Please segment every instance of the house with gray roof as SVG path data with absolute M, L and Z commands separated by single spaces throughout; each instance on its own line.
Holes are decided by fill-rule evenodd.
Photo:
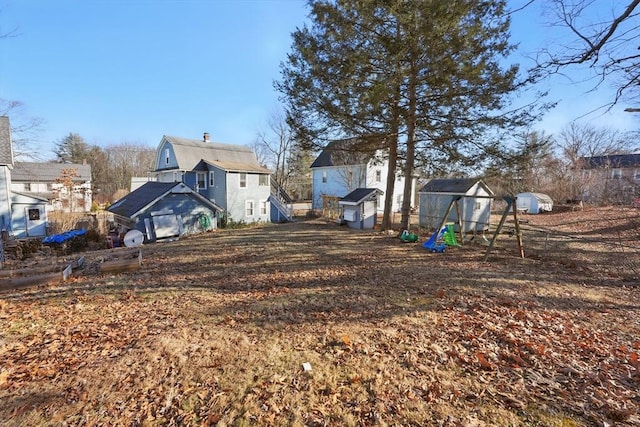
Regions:
M 254 152 L 248 147 L 239 145 L 225 144 L 211 141 L 207 132 L 202 140 L 198 140 L 164 135 L 157 147 L 155 169 L 152 174 L 158 183 L 172 183 L 181 182 L 222 209 L 225 216 L 232 221 L 250 223 L 259 221 L 270 222 L 276 213 L 289 210 L 272 193 L 270 170 L 260 164 Z
M 150 242 L 178 237 L 184 235 L 208 231 L 217 227 L 217 219 L 223 209 L 182 182 L 150 182 L 146 183 L 117 201 L 106 209 L 114 215 L 114 222 L 124 230 L 136 229 L 143 233 L 146 242 Z
M 580 159 L 582 171 L 581 175 L 582 191 L 581 199 L 591 203 L 636 204 L 640 197 L 640 154 L 634 154 L 621 154 L 584 157 Z
M 384 211 L 386 185 L 388 179 L 394 180 L 394 189 L 392 205 L 392 212 L 399 212 L 402 206 L 405 177 L 398 173 L 394 176 L 388 178 L 388 160 L 385 149 L 381 145 L 379 141 L 363 144 L 357 137 L 331 141 L 320 153 L 310 167 L 312 171 L 312 208 L 316 210 L 324 209 L 323 205 L 325 198 L 341 198 L 358 188 L 378 189 L 377 210 Z M 412 193 L 414 194 L 416 180 L 413 178 Z M 414 206 L 413 197 L 410 205 Z
M 91 168 L 90 164 L 80 164 L 45 162 L 15 162 L 12 174 L 11 190 L 20 193 L 48 200 L 52 210 L 68 212 L 87 212 L 91 210 L 92 201 Z M 67 176 L 73 185 L 69 188 L 61 182 Z

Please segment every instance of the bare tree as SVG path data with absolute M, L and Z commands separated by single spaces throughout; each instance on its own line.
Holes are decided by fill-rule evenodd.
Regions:
M 104 184 L 109 188 L 103 189 L 109 194 L 114 194 L 119 190 L 123 189 L 128 191 L 130 187 L 132 177 L 147 176 L 148 172 L 152 170 L 155 160 L 155 149 L 139 144 L 124 142 L 119 144 L 110 146 L 104 149 L 109 166 L 108 170 L 109 182 Z
M 286 121 L 286 115 L 282 109 L 277 109 L 272 111 L 267 121 L 268 130 L 263 130 L 259 132 L 254 147 L 257 156 L 262 157 L 267 164 L 275 171 L 274 175 L 276 180 L 282 187 L 286 188 L 289 175 L 288 167 L 289 159 L 294 141 L 293 134 L 289 126 Z
M 572 165 L 578 164 L 580 158 L 616 154 L 626 154 L 632 152 L 634 148 L 631 140 L 628 135 L 616 130 L 604 127 L 599 128 L 589 124 L 581 124 L 573 122 L 562 130 L 559 136 L 558 144 L 564 158 Z
M 0 116 L 7 116 L 11 118 L 11 122 L 12 142 L 15 159 L 24 161 L 31 160 L 40 160 L 39 151 L 34 148 L 33 144 L 38 134 L 41 130 L 43 119 L 36 117 L 31 117 L 27 114 L 25 105 L 19 101 L 12 101 L 0 98 Z
M 554 48 L 541 50 L 538 54 L 536 72 L 542 74 L 551 73 L 561 73 L 573 66 L 586 66 L 592 70 L 596 79 L 595 88 L 607 81 L 617 86 L 616 95 L 609 105 L 614 105 L 627 94 L 637 93 L 640 83 L 640 25 L 638 25 L 638 14 L 640 0 L 610 1 L 608 7 L 603 5 L 603 0 L 547 0 L 553 6 L 549 9 L 551 25 L 569 31 L 570 41 L 565 44 L 558 44 Z M 608 10 L 608 14 L 594 14 Z
M 567 198 L 576 199 L 588 194 L 593 202 L 605 202 L 602 198 L 606 193 L 603 186 L 606 181 L 602 179 L 601 174 L 592 174 L 583 170 L 584 158 L 632 153 L 634 147 L 632 141 L 627 134 L 608 128 L 600 128 L 587 124 L 578 124 L 574 122 L 565 128 L 559 136 L 557 143 L 563 157 L 565 166 L 565 171 L 561 181 L 565 183 Z

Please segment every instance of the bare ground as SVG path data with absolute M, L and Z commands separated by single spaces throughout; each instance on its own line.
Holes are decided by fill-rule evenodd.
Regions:
M 384 233 L 352 230 L 319 220 L 214 233 L 143 247 L 144 266 L 138 271 L 114 275 L 96 275 L 90 266 L 105 256 L 104 252 L 87 253 L 87 272 L 64 284 L 0 295 L 0 425 L 456 425 L 460 426 L 519 425 L 564 426 L 640 425 L 640 287 L 640 211 L 620 207 L 522 217 L 525 259 L 519 259 L 510 221 L 485 263 L 486 248 L 481 238 L 438 255 Z

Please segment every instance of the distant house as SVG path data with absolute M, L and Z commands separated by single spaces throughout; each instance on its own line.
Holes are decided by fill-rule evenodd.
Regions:
M 114 220 L 120 229 L 128 230 L 135 229 L 143 233 L 146 242 L 155 241 L 209 230 L 217 227 L 217 219 L 223 209 L 182 182 L 148 182 L 106 208 L 114 215 Z
M 587 157 L 581 158 L 582 180 L 584 187 L 582 198 L 587 202 L 600 203 L 613 203 L 632 204 L 640 195 L 640 154 L 621 154 L 619 155 L 611 155 Z
M 341 198 L 358 188 L 367 188 L 381 190 L 378 194 L 377 210 L 384 211 L 385 195 L 388 176 L 388 160 L 385 155 L 385 149 L 372 148 L 356 150 L 357 138 L 348 139 L 332 141 L 326 146 L 311 165 L 312 173 L 312 209 L 317 210 L 323 209 L 323 199 L 327 196 L 335 198 Z M 398 175 L 390 178 L 394 180 L 394 192 L 392 206 L 392 212 L 399 212 L 402 205 L 405 177 Z M 415 179 L 414 181 L 412 195 L 415 190 Z
M 290 214 L 279 198 L 272 194 L 272 186 L 270 180 L 270 171 L 259 163 L 254 153 L 249 147 L 211 142 L 207 132 L 202 140 L 197 140 L 164 135 L 157 149 L 155 168 L 151 175 L 160 183 L 181 182 L 222 209 L 227 217 L 233 221 L 250 223 L 260 221 L 269 222 L 272 217 L 272 209 L 279 209 L 290 219 Z
M 91 166 L 87 164 L 55 163 L 51 162 L 15 162 L 14 168 L 12 172 L 12 180 L 11 187 L 12 191 L 35 197 L 47 199 L 52 210 L 68 212 L 87 212 L 91 210 L 92 202 L 91 173 Z M 73 185 L 69 188 L 62 182 L 66 176 Z
M 5 116 L 0 116 L 0 230 L 11 230 L 11 172 L 14 166 L 13 154 L 11 136 L 11 130 L 9 118 Z
M 457 209 L 453 207 L 446 219 L 447 222 L 453 222 L 457 224 L 459 219 L 465 232 L 488 230 L 490 222 L 491 203 L 493 199 L 494 193 L 482 180 L 472 179 L 431 179 L 419 191 L 419 225 L 432 230 L 437 229 L 442 222 L 452 201 L 458 199 L 459 217 Z

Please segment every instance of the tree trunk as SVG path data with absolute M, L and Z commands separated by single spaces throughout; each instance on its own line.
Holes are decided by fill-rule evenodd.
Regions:
M 415 138 L 416 120 L 417 74 L 416 65 L 413 61 L 411 64 L 408 87 L 408 108 L 406 120 L 407 128 L 406 153 L 406 160 L 404 170 L 404 175 L 405 179 L 401 212 L 401 225 L 400 230 L 409 230 L 410 221 L 413 177 L 415 155 Z
M 392 228 L 392 207 L 394 194 L 394 190 L 396 178 L 397 160 L 397 151 L 399 128 L 399 109 L 396 98 L 394 102 L 389 138 L 386 144 L 388 146 L 389 152 L 385 198 L 382 226 L 382 230 L 388 230 Z

